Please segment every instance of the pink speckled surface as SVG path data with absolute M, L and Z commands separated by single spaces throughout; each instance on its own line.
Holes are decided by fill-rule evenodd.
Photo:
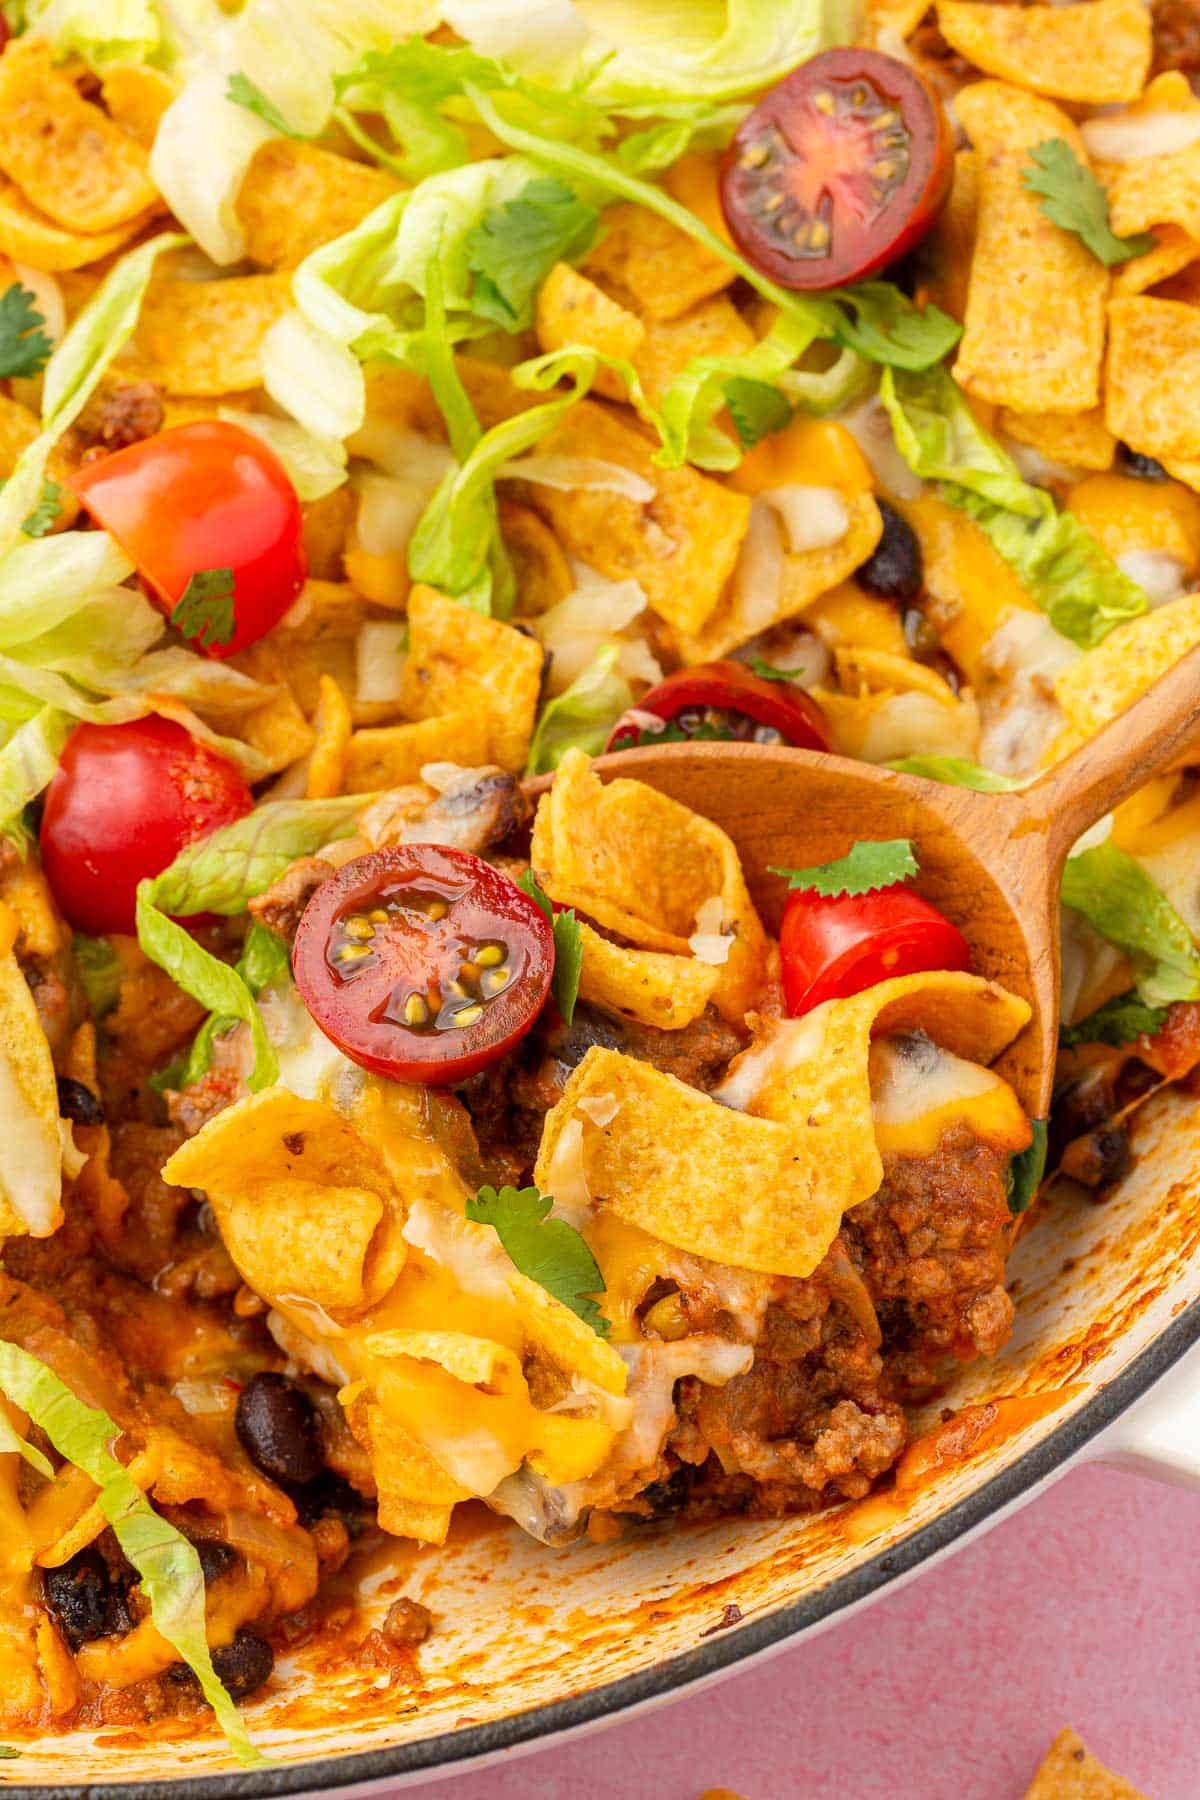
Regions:
M 1018 1800 L 1057 1728 L 1071 1721 L 1098 1755 L 1157 1800 L 1197 1800 L 1200 1791 L 1200 1496 L 1137 1475 L 1099 1467 L 1081 1469 L 976 1543 L 845 1624 L 705 1693 L 566 1745 L 420 1790 L 435 1800 L 693 1800 L 705 1787 L 723 1785 L 752 1800 Z

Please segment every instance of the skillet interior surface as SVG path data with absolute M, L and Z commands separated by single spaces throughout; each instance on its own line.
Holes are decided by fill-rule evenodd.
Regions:
M 986 1522 L 1050 1476 L 1137 1399 L 1200 1335 L 1200 1100 L 1170 1093 L 1151 1102 L 1134 1124 L 1135 1167 L 1105 1204 L 1063 1187 L 1018 1244 L 1009 1267 L 1018 1318 L 1012 1343 L 997 1361 L 967 1371 L 945 1401 L 996 1410 L 968 1415 L 967 1457 L 951 1453 L 899 1498 L 883 1495 L 808 1518 L 645 1528 L 617 1543 L 548 1550 L 482 1514 L 467 1518 L 444 1551 L 399 1549 L 364 1572 L 365 1610 L 375 1619 L 399 1591 L 424 1601 L 435 1614 L 435 1631 L 411 1665 L 384 1670 L 354 1648 L 368 1620 L 283 1662 L 264 1700 L 246 1710 L 251 1728 L 273 1766 L 236 1772 L 215 1735 L 172 1725 L 146 1735 L 110 1728 L 22 1744 L 22 1757 L 0 1763 L 0 1781 L 49 1800 L 76 1794 L 182 1800 L 287 1794 L 411 1778 L 609 1718 L 624 1708 L 669 1695 L 857 1606 Z M 937 1408 L 919 1426 L 937 1428 Z

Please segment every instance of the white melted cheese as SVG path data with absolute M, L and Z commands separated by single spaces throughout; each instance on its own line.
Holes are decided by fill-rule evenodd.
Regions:
M 1079 658 L 1080 650 L 1057 632 L 1042 613 L 1014 607 L 1008 611 L 982 653 L 986 675 L 981 700 L 982 729 L 977 759 L 989 769 L 1018 778 L 1032 774 L 1040 765 L 1048 747 L 1066 723 L 1054 691 L 1054 677 Z
M 828 1002 L 799 1019 L 775 1022 L 766 1036 L 734 1060 L 724 1082 L 712 1092 L 712 1097 L 720 1103 L 736 1110 L 747 1111 L 770 1082 L 786 1075 L 799 1065 L 819 1055 L 832 1002 Z

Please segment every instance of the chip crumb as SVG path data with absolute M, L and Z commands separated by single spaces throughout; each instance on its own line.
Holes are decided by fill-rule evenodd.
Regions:
M 1106 1768 L 1088 1752 L 1077 1732 L 1065 1726 L 1057 1735 L 1025 1794 L 1024 1800 L 1149 1800 L 1148 1796 L 1127 1780 Z

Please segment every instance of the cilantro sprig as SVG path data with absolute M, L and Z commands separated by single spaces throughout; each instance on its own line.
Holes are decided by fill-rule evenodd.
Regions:
M 601 1272 L 583 1236 L 564 1220 L 549 1218 L 554 1199 L 532 1186 L 518 1190 L 507 1184 L 498 1190 L 488 1184 L 466 1203 L 466 1217 L 473 1222 L 492 1226 L 517 1270 L 559 1300 L 602 1337 L 608 1336 L 609 1326 L 594 1297 L 606 1291 Z
M 541 888 L 531 870 L 526 870 L 516 884 L 541 910 L 550 924 L 554 935 L 555 961 L 552 982 L 552 995 L 566 1025 L 572 1024 L 578 991 L 582 958 L 582 939 L 574 909 L 555 910 L 549 898 Z
M 534 299 L 541 282 L 557 262 L 576 260 L 586 252 L 597 233 L 599 209 L 579 199 L 571 187 L 554 177 L 540 177 L 529 181 L 515 198 L 490 208 L 466 237 L 464 247 L 472 277 L 471 310 L 512 332 L 532 324 Z
M 1084 1044 L 1102 1044 L 1118 1047 L 1134 1040 L 1142 1034 L 1154 1035 L 1164 1027 L 1168 1008 L 1149 1005 L 1138 997 L 1136 990 L 1131 989 L 1110 998 L 1073 1025 L 1061 1027 L 1059 1035 L 1060 1044 L 1069 1048 Z
M 1111 228 L 1108 199 L 1102 184 L 1063 138 L 1043 140 L 1030 151 L 1021 177 L 1027 190 L 1039 196 L 1043 213 L 1052 223 L 1076 235 L 1086 247 L 1106 268 L 1116 266 L 1147 253 L 1157 241 L 1151 233 L 1121 238 Z
M 786 879 L 790 892 L 807 891 L 824 898 L 851 897 L 906 883 L 918 873 L 918 864 L 911 842 L 906 839 L 892 840 L 864 840 L 856 843 L 845 857 L 824 864 L 797 870 L 784 867 L 772 867 L 770 872 Z
M 38 310 L 34 293 L 19 282 L 14 282 L 0 296 L 0 378 L 31 377 L 42 371 L 51 354 L 54 345 L 44 331 L 45 320 L 43 314 Z
M 199 647 L 207 649 L 228 644 L 233 639 L 235 628 L 234 603 L 234 580 L 231 567 L 200 570 L 191 576 L 179 600 L 170 614 L 170 622 L 186 637 L 195 641 Z

